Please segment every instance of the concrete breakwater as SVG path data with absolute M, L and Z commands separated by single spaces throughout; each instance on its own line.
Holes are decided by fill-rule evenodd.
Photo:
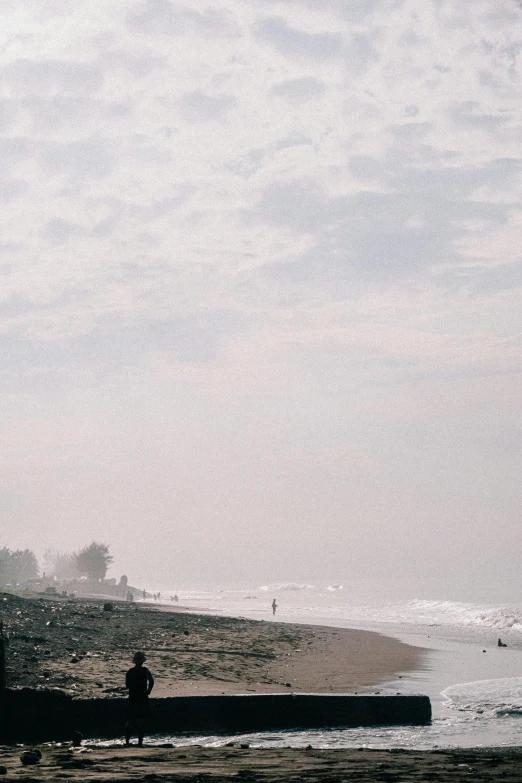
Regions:
M 428 696 L 377 696 L 298 694 L 272 694 L 151 698 L 151 714 L 147 733 L 174 733 L 193 732 L 226 733 L 284 729 L 369 726 L 386 725 L 422 725 L 431 721 L 431 705 Z M 3 742 L 32 742 L 70 739 L 73 731 L 78 730 L 85 736 L 112 738 L 123 735 L 126 716 L 126 699 L 74 699 L 60 690 L 40 690 L 21 688 L 4 691 L 2 702 Z

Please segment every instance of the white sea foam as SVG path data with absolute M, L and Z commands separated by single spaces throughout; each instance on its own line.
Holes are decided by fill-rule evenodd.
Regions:
M 510 606 L 488 606 L 447 601 L 425 600 L 415 599 L 407 602 L 369 604 L 365 605 L 343 605 L 302 607 L 301 611 L 326 611 L 332 618 L 336 616 L 359 621 L 364 620 L 372 622 L 432 626 L 444 626 L 486 628 L 494 629 L 498 631 L 508 630 L 522 633 L 522 608 Z M 336 592 L 327 588 L 331 594 Z
M 430 649 L 427 665 L 379 688 L 404 694 L 422 692 L 430 696 L 434 713 L 432 724 L 422 727 L 383 727 L 307 732 L 273 732 L 248 737 L 248 743 L 259 746 L 303 746 L 309 742 L 316 747 L 442 747 L 484 745 L 519 745 L 522 710 L 522 678 L 511 678 L 522 671 L 522 605 L 504 603 L 494 604 L 435 599 L 452 597 L 450 593 L 425 592 L 432 600 L 412 598 L 416 593 L 376 580 L 343 580 L 343 590 L 334 575 L 331 580 L 315 586 L 305 582 L 282 581 L 253 589 L 252 585 L 246 586 L 213 587 L 161 589 L 165 596 L 175 592 L 180 596 L 180 604 L 199 611 L 246 617 L 272 622 L 272 597 L 277 596 L 277 622 L 300 622 L 339 627 L 368 628 Z M 190 738 L 171 738 L 177 744 L 223 744 L 223 737 Z M 499 635 L 508 645 L 507 649 L 496 648 Z
M 475 712 L 479 714 L 487 714 L 501 717 L 507 715 L 522 715 L 522 677 L 517 678 L 501 678 L 456 684 L 444 690 L 441 695 L 446 699 L 446 706 L 452 709 Z
M 356 589 L 353 585 L 330 584 L 323 586 L 288 581 L 265 584 L 258 588 L 260 601 L 259 611 L 268 610 L 262 602 L 265 597 L 281 594 L 278 616 L 284 619 L 306 617 L 307 621 L 313 621 L 314 616 L 320 621 L 336 622 L 377 623 L 403 625 L 451 627 L 473 629 L 494 629 L 500 635 L 508 631 L 517 635 L 522 633 L 522 605 L 491 605 L 443 600 L 414 599 L 402 601 L 379 600 L 368 591 Z M 182 603 L 193 606 L 200 605 L 233 614 L 245 611 L 244 598 L 256 596 L 251 587 L 232 590 L 176 590 Z
M 292 591 L 313 590 L 315 586 L 308 584 L 300 584 L 291 582 L 289 583 L 279 583 L 268 585 L 261 586 L 259 589 L 265 591 L 275 592 L 280 591 Z
M 447 601 L 412 600 L 403 604 L 398 604 L 380 608 L 380 613 L 383 620 L 387 614 L 391 621 L 398 622 L 413 622 L 428 625 L 478 626 L 497 629 L 509 629 L 522 632 L 522 611 L 518 608 L 505 606 L 501 607 L 486 607 L 478 605 Z

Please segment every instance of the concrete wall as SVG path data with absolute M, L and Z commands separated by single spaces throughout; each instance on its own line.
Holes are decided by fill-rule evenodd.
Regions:
M 431 704 L 427 696 L 371 696 L 284 694 L 174 697 L 151 700 L 151 716 L 147 729 L 147 733 L 168 732 L 177 733 L 191 731 L 206 733 L 223 733 L 298 728 L 416 724 L 427 724 L 431 718 Z M 126 719 L 126 699 L 107 699 L 75 700 L 60 691 L 38 691 L 25 688 L 17 690 L 7 690 L 3 702 L 6 720 L 4 742 L 26 742 L 69 739 L 76 728 L 86 736 L 111 737 L 122 736 Z

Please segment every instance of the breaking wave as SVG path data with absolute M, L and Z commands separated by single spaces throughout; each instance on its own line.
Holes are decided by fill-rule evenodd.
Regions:
M 441 695 L 445 698 L 447 707 L 461 711 L 470 711 L 482 715 L 487 715 L 498 717 L 522 715 L 522 678 L 498 678 L 500 679 L 487 680 L 456 684 L 444 690 Z
M 416 599 L 402 604 L 394 604 L 383 607 L 375 607 L 375 619 L 386 622 L 400 622 L 417 623 L 425 625 L 455 625 L 473 627 L 485 627 L 500 630 L 508 630 L 522 632 L 522 609 L 518 607 L 486 607 L 474 604 L 469 604 L 447 601 L 432 601 Z
M 277 584 L 266 585 L 259 588 L 260 590 L 273 592 L 278 591 L 300 591 L 310 589 L 314 589 L 314 586 L 309 584 L 287 583 L 280 584 L 276 583 Z

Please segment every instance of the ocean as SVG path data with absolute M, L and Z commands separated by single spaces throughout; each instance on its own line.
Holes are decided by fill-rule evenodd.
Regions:
M 516 746 L 522 744 L 522 603 L 494 603 L 450 600 L 448 596 L 427 598 L 429 586 L 422 591 L 423 597 L 412 597 L 413 587 L 404 581 L 382 583 L 370 580 L 357 580 L 353 585 L 284 583 L 249 586 L 228 585 L 223 587 L 211 585 L 161 590 L 161 602 L 170 603 L 170 595 L 178 594 L 179 604 L 199 611 L 269 621 L 300 623 L 376 631 L 426 650 L 421 667 L 416 671 L 378 686 L 380 693 L 420 693 L 428 695 L 432 701 L 433 717 L 431 725 L 420 727 L 387 727 L 332 730 L 269 732 L 233 737 L 234 741 L 246 741 L 253 747 L 310 745 L 320 748 L 346 748 L 351 747 L 424 749 L 486 746 Z M 186 736 L 180 737 L 158 737 L 155 741 L 212 746 L 223 744 L 232 738 Z M 278 606 L 276 618 L 272 617 L 271 604 L 274 597 Z M 499 637 L 507 647 L 498 647 Z

